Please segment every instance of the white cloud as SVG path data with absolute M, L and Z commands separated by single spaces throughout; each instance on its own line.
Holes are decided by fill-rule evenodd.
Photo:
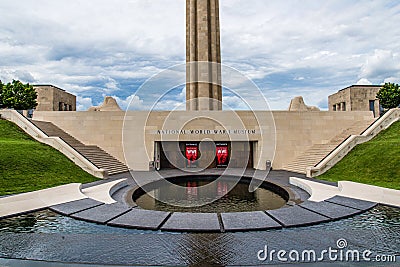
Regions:
M 185 102 L 180 101 L 176 100 L 171 100 L 161 100 L 155 104 L 152 108 L 154 110 L 184 110 L 186 109 L 186 105 Z
M 185 61 L 185 1 L 179 0 L 142 0 L 95 0 L 79 1 L 21 0 L 17 1 L 5 0 L 0 2 L 0 9 L 13 12 L 3 12 L 0 18 L 0 78 L 4 81 L 15 79 L 38 83 L 53 84 L 76 94 L 82 99 L 90 98 L 97 103 L 102 95 L 115 95 L 123 105 L 142 83 L 165 68 Z M 307 0 L 303 1 L 289 0 L 285 1 L 232 0 L 220 1 L 222 57 L 223 63 L 234 67 L 260 85 L 264 94 L 269 96 L 272 108 L 286 109 L 292 96 L 302 95 L 316 106 L 331 93 L 367 78 L 373 84 L 400 80 L 400 28 L 392 25 L 400 25 L 400 3 L 396 1 L 349 1 L 345 0 L 323 1 Z M 172 108 L 185 99 L 184 94 L 178 92 L 176 98 L 161 100 L 160 106 Z M 240 89 L 240 81 L 223 76 L 223 81 Z M 251 90 L 242 87 L 240 94 L 251 98 Z M 147 108 L 141 95 L 137 101 L 137 107 Z
M 36 80 L 33 75 L 29 71 L 23 70 L 1 69 L 0 67 L 0 79 L 3 83 L 7 83 L 12 81 L 13 80 L 19 80 L 26 83 L 34 83 Z
M 373 55 L 369 56 L 366 61 L 361 70 L 361 77 L 374 78 L 379 77 L 379 78 L 383 77 L 385 78 L 392 75 L 400 72 L 400 57 L 395 57 L 391 50 L 384 50 L 376 49 Z
M 393 27 L 394 23 L 400 23 L 398 14 L 399 4 L 392 1 L 391 9 L 385 2 L 376 2 L 362 3 L 346 1 L 327 1 L 323 2 L 309 1 L 251 1 L 226 1 L 221 6 L 223 35 L 222 40 L 224 58 L 230 61 L 234 58 L 249 62 L 257 69 L 261 67 L 268 67 L 268 72 L 290 72 L 299 69 L 309 69 L 315 86 L 320 87 L 318 83 L 318 76 L 325 75 L 325 80 L 333 84 L 339 82 L 355 83 L 359 78 L 359 70 L 366 61 L 368 56 L 377 49 L 386 49 L 392 51 L 398 51 L 400 38 L 399 30 Z M 290 16 L 286 15 L 289 5 L 293 11 Z M 242 7 L 236 9 L 236 5 Z
M 327 101 L 328 95 L 333 93 L 342 88 L 336 88 L 338 89 L 333 88 L 333 89 L 324 88 L 324 90 L 321 90 L 313 88 L 304 88 L 292 91 L 288 91 L 272 92 L 266 93 L 265 96 L 267 100 L 271 110 L 287 110 L 289 106 L 292 99 L 297 96 L 303 96 L 305 103 L 309 106 L 314 106 L 318 107 L 322 110 L 327 110 Z
M 360 79 L 357 83 L 357 85 L 372 85 L 372 81 L 371 83 L 368 79 L 362 78 L 364 79 Z
M 93 106 L 92 99 L 89 97 L 85 97 L 77 96 L 77 111 L 85 111 L 89 109 L 89 108 Z
M 186 101 L 186 87 L 185 85 L 182 89 L 182 90 L 178 96 L 178 97 L 177 99 L 182 101 L 182 102 Z
M 387 83 L 395 83 L 400 84 L 400 76 L 396 77 L 390 77 L 385 79 L 382 84 Z
M 244 100 L 236 96 L 224 96 L 223 99 L 223 108 L 227 110 L 249 110 L 250 108 Z
M 128 110 L 126 109 L 133 110 L 142 110 L 146 108 L 148 108 L 144 106 L 144 102 L 139 96 L 135 95 L 131 95 L 124 99 L 122 99 L 119 97 L 115 95 L 114 94 L 113 98 L 115 98 L 118 104 L 122 110 Z
M 105 86 L 107 90 L 104 91 L 107 93 L 115 91 L 120 90 L 119 87 L 118 83 L 115 79 L 109 78 L 108 77 L 108 81 L 105 84 Z

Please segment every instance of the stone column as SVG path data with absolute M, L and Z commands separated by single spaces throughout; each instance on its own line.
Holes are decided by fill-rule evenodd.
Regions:
M 186 90 L 187 110 L 222 110 L 222 104 L 221 69 L 220 36 L 219 7 L 219 0 L 186 0 L 186 13 L 187 17 L 186 26 L 186 38 L 187 42 L 186 49 L 187 73 L 187 88 Z

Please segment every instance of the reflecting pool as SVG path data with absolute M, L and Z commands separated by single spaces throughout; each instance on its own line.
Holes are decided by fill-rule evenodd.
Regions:
M 269 184 L 265 183 L 265 185 L 249 193 L 249 183 L 245 180 L 241 180 L 237 183 L 238 180 L 227 177 L 223 177 L 216 180 L 211 177 L 206 178 L 202 177 L 201 178 L 191 177 L 193 178 L 177 179 L 171 182 L 165 181 L 158 182 L 150 185 L 146 192 L 144 190 L 134 193 L 133 200 L 138 206 L 144 209 L 174 212 L 187 212 L 210 213 L 232 212 L 257 211 L 271 210 L 280 208 L 286 204 L 287 200 L 280 194 Z
M 331 247 L 336 248 L 337 240 L 346 239 L 349 249 L 362 251 L 369 249 L 375 254 L 380 253 L 400 256 L 400 209 L 384 206 L 378 206 L 367 212 L 347 219 L 312 226 L 263 231 L 228 233 L 177 233 L 145 231 L 117 228 L 78 221 L 46 210 L 0 221 L 0 258 L 10 258 L 79 263 L 152 266 L 157 265 L 180 266 L 184 265 L 207 266 L 245 265 L 276 264 L 281 262 L 258 261 L 257 253 L 267 245 L 269 249 L 282 250 L 319 250 Z M 367 263 L 351 264 L 351 266 L 386 266 L 386 264 L 373 262 Z M 388 263 L 388 266 L 397 266 L 396 263 Z M 337 262 L 334 266 L 347 264 Z M 0 260 L 0 264 L 8 265 Z

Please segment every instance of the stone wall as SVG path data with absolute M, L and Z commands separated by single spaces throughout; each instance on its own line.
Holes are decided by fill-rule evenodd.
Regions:
M 280 169 L 286 163 L 291 161 L 316 143 L 326 143 L 359 120 L 369 120 L 373 118 L 372 112 L 299 112 L 279 111 L 267 112 L 259 111 L 254 113 L 247 111 L 232 112 L 228 111 L 190 112 L 184 111 L 171 113 L 167 112 L 154 112 L 150 114 L 144 111 L 130 112 L 72 112 L 41 112 L 35 111 L 34 120 L 50 121 L 87 145 L 97 145 L 135 170 L 148 170 L 149 162 L 154 159 L 154 143 L 162 141 L 202 141 L 208 138 L 217 141 L 243 141 L 247 139 L 256 143 L 254 150 L 254 167 L 265 170 L 265 161 L 273 159 L 273 169 Z M 191 129 L 224 130 L 223 125 L 229 125 L 228 129 L 238 129 L 253 130 L 248 135 L 208 134 L 168 134 L 164 135 L 158 134 L 158 130 L 170 129 Z M 122 145 L 123 137 L 125 141 L 125 152 L 131 162 L 126 162 L 124 155 L 124 149 Z M 168 123 L 164 123 L 168 117 Z
M 374 111 L 375 117 L 380 117 L 380 105 L 379 101 L 376 97 L 381 87 L 382 86 L 353 85 L 353 86 L 343 89 L 336 93 L 328 97 L 329 107 L 329 111 L 370 111 L 370 101 L 374 101 Z
M 35 85 L 33 86 L 37 94 L 38 107 L 36 107 L 36 111 L 60 111 L 60 103 L 62 103 L 62 109 L 68 111 L 76 111 L 76 96 L 69 93 L 64 90 L 51 85 Z
M 379 91 L 381 87 L 371 87 L 366 90 L 365 88 L 361 87 L 353 87 L 351 90 L 351 106 L 353 111 L 358 111 L 369 110 L 370 101 L 374 101 L 374 105 L 375 109 L 374 112 L 377 118 L 380 114 L 380 110 L 379 108 L 380 104 L 378 99 L 377 98 L 377 94 Z
M 351 98 L 350 89 L 346 90 L 342 90 L 333 95 L 329 96 L 328 99 L 329 111 L 350 111 L 351 109 Z M 345 103 L 345 107 L 343 107 L 343 103 Z

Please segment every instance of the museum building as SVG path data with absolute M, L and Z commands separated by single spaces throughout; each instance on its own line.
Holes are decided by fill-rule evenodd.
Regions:
M 329 109 L 331 111 L 371 111 L 374 113 L 374 117 L 379 117 L 383 110 L 377 98 L 377 94 L 382 87 L 383 86 L 377 85 L 352 85 L 352 86 L 342 89 L 336 93 L 328 97 Z
M 336 101 L 348 103 L 347 99 L 336 100 L 330 97 L 330 112 L 313 109 L 282 111 L 271 111 L 267 110 L 247 111 L 222 110 L 222 82 L 220 42 L 219 1 L 214 0 L 200 1 L 187 0 L 186 47 L 186 111 L 122 111 L 118 108 L 97 107 L 85 112 L 50 112 L 37 109 L 34 113 L 34 120 L 50 122 L 77 139 L 87 145 L 96 145 L 132 169 L 138 171 L 147 171 L 151 169 L 178 168 L 183 169 L 230 168 L 251 168 L 265 170 L 271 166 L 275 169 L 283 169 L 313 146 L 329 144 L 334 140 L 339 140 L 343 134 L 358 134 L 359 129 L 353 126 L 366 128 L 374 119 L 374 114 L 368 108 L 356 109 L 347 104 L 345 110 L 354 112 L 333 112 L 334 105 L 338 108 Z M 74 110 L 75 106 L 61 99 L 57 102 L 68 104 Z

